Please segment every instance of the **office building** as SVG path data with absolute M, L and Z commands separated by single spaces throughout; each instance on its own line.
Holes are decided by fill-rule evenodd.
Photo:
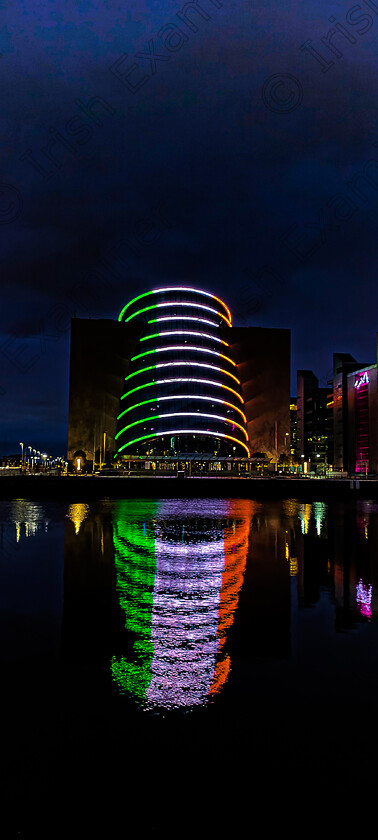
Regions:
M 333 420 L 331 387 L 319 387 L 318 379 L 311 370 L 297 370 L 297 455 L 299 462 L 303 461 L 304 471 L 313 471 L 317 472 L 324 471 L 333 460 Z

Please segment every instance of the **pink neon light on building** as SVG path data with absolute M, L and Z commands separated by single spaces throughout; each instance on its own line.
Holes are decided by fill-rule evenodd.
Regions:
M 356 473 L 364 473 L 369 471 L 369 379 L 368 372 L 366 371 L 361 375 L 356 375 L 354 386 L 355 390 L 355 443 Z
M 369 384 L 369 376 L 368 371 L 366 371 L 354 382 L 354 387 L 359 390 L 363 385 L 365 385 Z

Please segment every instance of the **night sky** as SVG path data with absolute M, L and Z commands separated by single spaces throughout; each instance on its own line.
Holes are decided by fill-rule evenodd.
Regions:
M 222 296 L 234 314 L 234 324 L 292 328 L 292 394 L 298 367 L 313 369 L 323 386 L 329 378 L 333 351 L 350 352 L 362 362 L 375 361 L 378 293 L 376 275 L 376 220 L 378 209 L 378 121 L 376 117 L 378 48 L 378 1 L 287 0 L 257 4 L 242 0 L 201 0 L 202 16 L 188 11 L 189 26 L 180 16 L 184 3 L 173 0 L 126 0 L 122 3 L 21 0 L 1 4 L 1 120 L 0 225 L 2 288 L 0 354 L 1 453 L 20 452 L 19 440 L 57 455 L 66 452 L 69 349 L 69 320 L 71 316 L 116 318 L 130 296 L 169 283 L 194 285 Z M 366 167 L 371 186 L 354 177 Z M 332 27 L 339 27 L 333 40 L 327 34 Z

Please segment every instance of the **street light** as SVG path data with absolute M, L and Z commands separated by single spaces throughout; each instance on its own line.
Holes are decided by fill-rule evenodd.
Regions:
M 20 442 L 21 450 L 22 450 L 21 463 L 21 471 L 22 469 L 23 462 L 24 448 L 24 443 L 22 442 Z

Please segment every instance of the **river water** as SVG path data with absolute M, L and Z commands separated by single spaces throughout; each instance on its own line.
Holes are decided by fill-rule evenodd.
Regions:
M 73 824 L 84 837 L 100 825 L 104 836 L 126 836 L 128 831 L 181 836 L 187 827 L 197 836 L 200 825 L 206 832 L 244 825 L 251 806 L 271 821 L 286 811 L 293 798 L 312 802 L 327 792 L 356 799 L 374 789 L 377 739 L 376 710 L 378 679 L 378 504 L 368 501 L 341 503 L 223 499 L 102 501 L 94 503 L 35 502 L 21 499 L 0 503 L 0 621 L 3 685 L 3 813 L 7 814 L 10 836 L 66 836 Z

